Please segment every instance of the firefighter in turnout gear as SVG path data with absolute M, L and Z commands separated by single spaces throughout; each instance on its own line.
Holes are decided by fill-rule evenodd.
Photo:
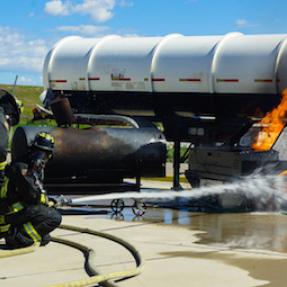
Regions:
M 19 101 L 12 95 L 6 91 L 2 89 L 0 89 L 0 173 L 5 168 L 6 162 L 8 142 L 9 131 L 10 127 L 19 123 L 20 114 L 21 110 L 21 102 Z M 1 187 L 1 182 L 0 185 Z
M 45 164 L 53 157 L 54 139 L 49 133 L 41 132 L 35 136 L 32 147 L 28 164 L 20 162 L 13 162 L 5 168 L 6 183 L 2 193 L 2 214 L 0 223 L 2 227 L 2 237 L 5 237 L 6 243 L 10 248 L 16 248 L 29 246 L 35 243 L 39 243 L 44 246 L 50 241 L 50 237 L 49 233 L 59 226 L 61 222 L 61 215 L 54 207 L 50 207 L 47 195 L 43 187 L 44 173 Z
M 7 121 L 6 120 L 4 109 L 0 106 L 0 235 L 4 234 L 8 231 L 9 227 L 9 226 L 5 225 L 3 216 L 1 216 L 1 210 L 3 210 L 5 205 L 1 200 L 4 196 L 5 191 L 7 188 L 7 179 L 5 176 L 5 170 L 7 163 L 6 159 L 7 155 L 8 137 L 9 126 Z
M 5 175 L 5 171 L 7 164 L 7 150 L 8 146 L 9 130 L 12 125 L 18 124 L 21 110 L 15 97 L 6 91 L 0 88 L 0 235 L 7 232 L 9 226 L 5 225 L 3 217 L 1 215 L 1 210 L 5 209 L 5 203 L 1 199 L 5 197 L 8 181 Z

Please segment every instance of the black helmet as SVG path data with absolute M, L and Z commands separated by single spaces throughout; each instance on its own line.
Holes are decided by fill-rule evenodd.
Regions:
M 19 123 L 20 117 L 21 112 L 23 107 L 20 101 L 15 97 L 11 94 L 5 90 L 1 89 L 0 90 L 0 107 L 2 107 L 7 120 L 8 120 L 9 124 L 14 126 L 15 125 Z
M 33 146 L 34 148 L 53 153 L 54 147 L 54 139 L 52 135 L 46 132 L 41 132 L 36 135 L 33 144 Z

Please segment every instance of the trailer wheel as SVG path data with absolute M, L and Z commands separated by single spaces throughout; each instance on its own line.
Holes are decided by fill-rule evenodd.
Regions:
M 114 213 L 117 214 L 121 213 L 125 207 L 125 204 L 123 199 L 113 199 L 111 203 L 111 208 Z
M 132 210 L 135 216 L 143 216 L 145 214 L 146 210 L 146 208 L 147 208 L 145 203 L 141 200 L 135 200 L 134 204 L 132 208 Z

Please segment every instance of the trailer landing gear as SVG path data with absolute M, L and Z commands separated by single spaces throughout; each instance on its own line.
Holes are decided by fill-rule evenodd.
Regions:
M 125 207 L 125 205 L 124 200 L 120 199 L 113 199 L 111 202 L 111 208 L 113 212 L 113 213 L 118 214 L 122 212 Z
M 145 214 L 146 210 L 146 205 L 142 200 L 134 199 L 134 203 L 130 206 L 125 205 L 125 203 L 123 199 L 113 199 L 111 203 L 111 207 L 112 211 L 116 214 L 121 214 L 125 207 L 131 207 L 133 212 L 135 216 L 142 216 Z

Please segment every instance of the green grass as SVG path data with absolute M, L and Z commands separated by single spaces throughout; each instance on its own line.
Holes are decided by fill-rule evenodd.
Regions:
M 41 104 L 39 97 L 42 92 L 44 89 L 43 87 L 35 86 L 16 86 L 16 87 L 13 92 L 13 85 L 8 85 L 0 84 L 0 88 L 6 90 L 15 96 L 20 100 L 21 100 L 24 107 L 24 109 L 20 117 L 20 123 L 16 126 L 12 127 L 11 134 L 10 132 L 9 148 L 11 144 L 11 138 L 14 133 L 15 129 L 19 126 L 28 125 L 43 125 L 47 126 L 51 125 L 55 126 L 55 122 L 53 120 L 32 122 L 33 116 L 33 109 L 37 104 Z
M 20 125 L 24 125 L 30 123 L 33 117 L 33 115 L 32 111 L 35 106 L 40 103 L 40 101 L 39 97 L 43 90 L 43 87 L 35 86 L 16 86 L 15 90 L 13 92 L 13 86 L 11 85 L 6 85 L 0 84 L 0 88 L 4 89 L 16 96 L 19 100 L 21 100 L 24 106 L 24 110 L 22 114 L 21 115 Z

